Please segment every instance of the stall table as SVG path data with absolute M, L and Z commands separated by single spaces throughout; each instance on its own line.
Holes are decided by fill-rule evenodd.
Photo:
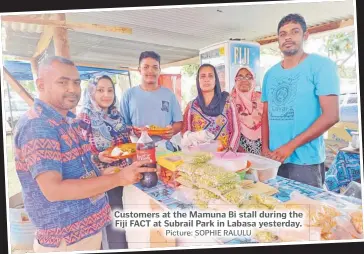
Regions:
M 124 196 L 124 210 L 129 210 L 134 211 L 139 210 L 143 212 L 157 210 L 164 211 L 180 209 L 192 209 L 193 205 L 183 203 L 171 197 L 175 190 L 167 186 L 161 182 L 158 182 L 157 186 L 148 189 L 143 187 L 138 183 L 131 186 L 125 187 Z M 295 191 L 315 200 L 322 200 L 338 208 L 357 207 L 361 206 L 361 200 L 354 198 L 341 195 L 330 192 L 292 180 L 277 176 L 276 178 L 265 182 L 269 185 L 278 189 L 278 193 L 272 196 L 283 202 L 290 201 L 290 194 Z M 165 247 L 171 247 L 176 246 L 176 238 L 165 238 L 163 234 L 163 229 L 151 229 L 143 229 L 143 234 L 139 228 L 137 232 L 133 229 L 127 229 L 127 237 L 130 248 L 142 248 Z M 251 243 L 255 242 L 251 237 L 226 237 L 224 238 L 217 238 L 207 244 L 230 244 Z

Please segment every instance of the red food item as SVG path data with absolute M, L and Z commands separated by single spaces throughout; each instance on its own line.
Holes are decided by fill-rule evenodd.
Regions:
M 180 184 L 175 181 L 176 178 L 178 177 L 179 173 L 178 171 L 174 171 L 168 170 L 168 169 L 161 166 L 160 174 L 160 178 L 163 183 L 167 186 L 174 188 L 175 188 L 180 185 Z

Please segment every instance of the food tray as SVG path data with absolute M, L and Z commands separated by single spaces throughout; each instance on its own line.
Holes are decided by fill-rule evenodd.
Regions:
M 124 144 L 121 144 L 111 147 L 107 149 L 106 148 L 106 152 L 105 156 L 110 158 L 117 159 L 122 159 L 131 158 L 135 156 L 136 154 L 136 143 L 128 143 Z M 125 155 L 112 156 L 111 154 L 113 150 L 116 146 L 117 147 L 123 151 L 132 149 L 134 151 L 129 154 Z

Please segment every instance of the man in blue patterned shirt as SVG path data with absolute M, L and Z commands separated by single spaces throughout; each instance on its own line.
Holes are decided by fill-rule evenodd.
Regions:
M 99 250 L 101 246 L 101 230 L 111 222 L 111 210 L 105 192 L 118 186 L 124 186 L 138 182 L 141 178 L 141 172 L 152 172 L 156 169 L 140 167 L 149 161 L 136 162 L 115 174 L 112 169 L 104 171 L 103 176 L 91 160 L 90 144 L 82 136 L 74 115 L 71 111 L 79 102 L 81 91 L 79 74 L 76 67 L 72 61 L 59 57 L 53 57 L 48 59 L 40 66 L 37 86 L 39 93 L 39 99 L 35 99 L 34 105 L 19 121 L 15 131 L 16 169 L 22 188 L 25 208 L 29 215 L 31 221 L 37 228 L 34 246 L 34 252 Z M 105 156 L 100 153 L 100 160 Z

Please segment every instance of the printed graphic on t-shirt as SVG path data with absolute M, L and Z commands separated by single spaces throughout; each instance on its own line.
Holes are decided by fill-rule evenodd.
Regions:
M 169 112 L 169 102 L 167 101 L 162 101 L 162 106 L 161 110 L 164 111 Z
M 294 102 L 296 98 L 297 86 L 300 77 L 300 73 L 289 77 L 276 78 L 276 81 L 272 85 L 269 92 L 271 94 L 269 95 L 270 99 L 269 101 L 271 104 L 270 115 L 270 119 L 273 120 L 287 121 L 294 120 Z

